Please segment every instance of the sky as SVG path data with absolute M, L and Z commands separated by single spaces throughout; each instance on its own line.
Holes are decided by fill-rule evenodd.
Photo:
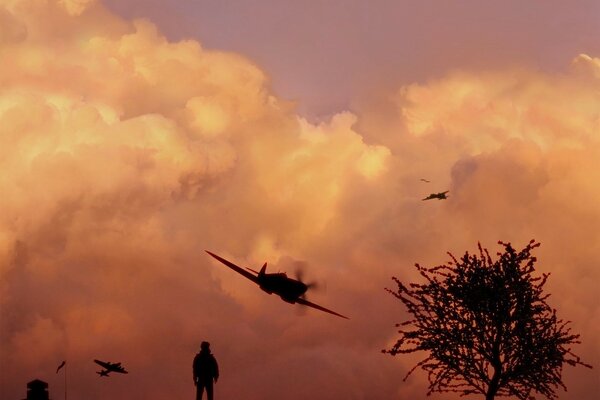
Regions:
M 597 291 L 600 275 L 600 189 L 597 162 L 600 154 L 600 34 L 598 2 L 506 2 L 483 5 L 478 2 L 375 2 L 368 7 L 357 1 L 306 2 L 301 6 L 276 2 L 178 1 L 176 8 L 160 1 L 40 0 L 1 0 L 0 9 L 0 203 L 0 399 L 23 399 L 26 382 L 37 377 L 48 382 L 52 399 L 63 396 L 65 377 L 54 370 L 66 358 L 69 398 L 106 399 L 194 398 L 191 363 L 203 340 L 208 340 L 222 370 L 215 394 L 221 399 L 424 399 L 428 384 L 423 372 L 401 379 L 419 358 L 380 354 L 397 339 L 395 324 L 407 317 L 402 305 L 383 289 L 393 286 L 392 275 L 404 280 L 418 280 L 413 264 L 436 266 L 481 244 L 495 254 L 502 239 L 521 249 L 531 238 L 542 242 L 536 253 L 539 273 L 549 273 L 549 302 L 582 338 L 573 350 L 595 369 L 565 367 L 562 378 L 569 391 L 558 390 L 560 399 L 593 399 L 600 390 L 600 299 Z M 321 283 L 308 299 L 352 318 L 348 320 L 283 303 L 209 257 L 205 248 L 244 266 L 291 273 L 301 264 L 307 280 Z M 131 374 L 98 379 L 94 358 L 122 362 Z M 420 201 L 429 193 L 450 190 L 447 201 Z
M 297 110 L 312 117 L 328 117 L 342 110 L 354 107 L 375 88 L 386 87 L 389 92 L 395 87 L 442 77 L 452 70 L 501 69 L 526 65 L 536 69 L 555 72 L 562 71 L 572 58 L 582 52 L 596 55 L 600 54 L 600 26 L 598 19 L 600 4 L 594 0 L 578 0 L 567 2 L 558 0 L 522 2 L 518 0 L 494 1 L 463 0 L 447 1 L 425 0 L 373 0 L 367 5 L 363 0 L 311 0 L 299 2 L 268 0 L 255 1 L 239 0 L 179 0 L 167 6 L 161 0 L 106 0 L 109 7 L 123 16 L 151 18 L 160 28 L 162 33 L 172 40 L 196 38 L 207 48 L 232 51 L 247 56 L 269 74 L 272 87 L 279 96 L 297 101 Z

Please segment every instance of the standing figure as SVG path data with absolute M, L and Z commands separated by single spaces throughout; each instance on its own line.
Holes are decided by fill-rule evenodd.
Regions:
M 204 340 L 201 344 L 200 352 L 195 357 L 193 363 L 193 379 L 197 389 L 196 400 L 201 400 L 203 395 L 204 389 L 206 389 L 208 400 L 213 400 L 213 379 L 215 384 L 218 381 L 219 373 L 217 361 L 210 351 L 210 344 Z

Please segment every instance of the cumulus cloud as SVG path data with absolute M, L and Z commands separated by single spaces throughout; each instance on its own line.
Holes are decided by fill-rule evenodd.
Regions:
M 594 286 L 598 279 L 600 206 L 595 164 L 600 152 L 599 59 L 581 54 L 561 76 L 522 70 L 455 73 L 428 83 L 403 87 L 387 98 L 384 106 L 353 113 L 343 112 L 317 125 L 296 115 L 292 106 L 270 93 L 268 75 L 250 61 L 235 54 L 206 50 L 196 41 L 168 42 L 149 20 L 125 21 L 109 13 L 99 2 L 11 0 L 0 6 L 0 56 L 13 62 L 0 64 L 0 205 L 0 279 L 2 316 L 0 352 L 10 367 L 0 376 L 1 398 L 19 398 L 28 380 L 37 377 L 50 381 L 54 398 L 63 384 L 53 374 L 58 361 L 70 360 L 70 394 L 91 399 L 131 397 L 132 391 L 147 399 L 193 396 L 189 366 L 201 340 L 210 340 L 224 372 L 217 389 L 223 398 L 364 398 L 423 397 L 423 376 L 404 384 L 400 379 L 414 360 L 383 356 L 378 351 L 394 338 L 394 323 L 403 318 L 402 307 L 383 291 L 391 275 L 416 279 L 410 265 L 445 262 L 447 249 L 459 254 L 481 242 L 492 249 L 499 238 L 520 245 L 533 237 L 541 241 L 540 268 L 553 273 L 549 286 L 554 304 L 582 335 L 581 353 L 594 365 L 600 360 L 597 340 L 600 312 Z M 268 260 L 270 269 L 290 271 L 305 264 L 307 279 L 326 283 L 326 290 L 309 294 L 314 301 L 351 316 L 350 322 L 311 310 L 302 318 L 293 307 L 267 295 L 205 256 L 205 248 L 241 264 L 255 267 Z M 93 357 L 123 362 L 133 373 L 107 387 L 94 375 Z M 563 398 L 592 399 L 595 375 L 583 370 L 565 380 L 570 390 Z M 450 198 L 442 202 L 421 202 L 428 193 L 450 189 Z

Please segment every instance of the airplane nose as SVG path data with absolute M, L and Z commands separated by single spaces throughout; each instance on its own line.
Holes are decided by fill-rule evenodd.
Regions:
M 305 294 L 307 291 L 309 287 L 309 286 L 302 282 L 300 282 L 301 286 L 300 285 L 301 292 L 300 294 L 301 296 Z

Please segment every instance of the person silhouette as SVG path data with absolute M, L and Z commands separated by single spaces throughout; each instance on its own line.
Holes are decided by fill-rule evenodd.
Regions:
M 218 363 L 210 350 L 210 342 L 202 341 L 200 348 L 200 352 L 196 354 L 193 363 L 193 379 L 197 390 L 196 395 L 196 400 L 201 400 L 203 395 L 204 389 L 206 389 L 208 400 L 213 400 L 213 379 L 216 384 L 219 377 Z

